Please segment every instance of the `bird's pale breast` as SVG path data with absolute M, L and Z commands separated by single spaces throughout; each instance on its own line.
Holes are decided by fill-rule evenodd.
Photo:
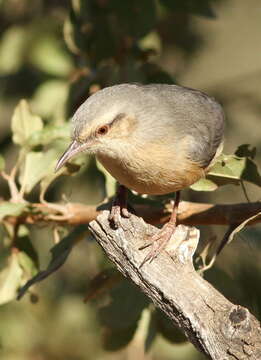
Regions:
M 159 195 L 174 192 L 182 189 L 192 184 L 204 175 L 204 170 L 197 164 L 187 159 L 181 151 L 177 155 L 165 148 L 163 152 L 156 146 L 149 146 L 147 150 L 143 151 L 138 151 L 129 155 L 127 151 L 120 159 L 108 157 L 104 154 L 98 154 L 98 159 L 114 178 L 121 184 L 139 193 Z

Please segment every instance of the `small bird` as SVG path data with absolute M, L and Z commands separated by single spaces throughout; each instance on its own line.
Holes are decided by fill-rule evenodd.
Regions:
M 176 85 L 154 84 L 149 85 L 129 84 L 121 84 L 105 88 L 90 96 L 79 108 L 74 115 L 72 121 L 72 143 L 59 160 L 56 167 L 56 171 L 75 155 L 83 152 L 96 155 L 97 159 L 120 184 L 110 214 L 110 220 L 114 226 L 119 226 L 121 216 L 128 217 L 126 187 L 141 194 L 160 195 L 176 192 L 176 196 L 173 211 L 169 221 L 157 234 L 151 237 L 151 250 L 147 255 L 142 263 L 153 260 L 166 246 L 172 235 L 175 231 L 177 219 L 177 211 L 181 190 L 191 185 L 204 176 L 222 150 L 224 129 L 224 115 L 221 106 L 212 98 L 200 91 Z

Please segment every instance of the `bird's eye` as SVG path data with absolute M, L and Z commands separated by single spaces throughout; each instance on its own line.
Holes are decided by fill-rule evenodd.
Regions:
M 109 127 L 108 125 L 104 125 L 102 126 L 97 129 L 97 134 L 100 135 L 104 135 L 108 132 L 109 128 Z

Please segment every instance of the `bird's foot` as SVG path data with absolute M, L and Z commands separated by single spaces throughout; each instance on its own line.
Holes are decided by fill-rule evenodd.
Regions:
M 142 250 L 148 247 L 151 247 L 151 249 L 145 257 L 142 262 L 140 266 L 141 267 L 147 262 L 152 262 L 166 247 L 171 238 L 174 233 L 176 228 L 176 224 L 174 223 L 167 223 L 159 231 L 148 239 L 151 242 L 139 248 L 139 250 Z
M 119 228 L 121 224 L 121 218 L 129 218 L 130 214 L 127 208 L 127 190 L 123 185 L 119 185 L 117 191 L 116 196 L 113 202 L 111 210 L 109 217 L 109 221 L 114 228 Z
M 111 210 L 109 217 L 109 221 L 114 228 L 119 228 L 121 224 L 121 218 L 129 218 L 130 216 L 130 214 L 127 208 L 125 207 L 123 207 L 119 204 L 113 204 Z

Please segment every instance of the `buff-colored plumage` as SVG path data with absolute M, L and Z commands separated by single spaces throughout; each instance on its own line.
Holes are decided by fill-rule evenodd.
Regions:
M 59 161 L 57 168 L 61 167 L 69 158 L 82 151 L 93 153 L 109 172 L 123 185 L 140 193 L 155 194 L 164 194 L 180 190 L 194 183 L 205 174 L 216 155 L 221 151 L 223 138 L 224 124 L 224 118 L 221 106 L 212 98 L 199 91 L 173 85 L 146 85 L 123 84 L 106 88 L 96 93 L 90 97 L 82 104 L 73 117 L 72 145 Z

